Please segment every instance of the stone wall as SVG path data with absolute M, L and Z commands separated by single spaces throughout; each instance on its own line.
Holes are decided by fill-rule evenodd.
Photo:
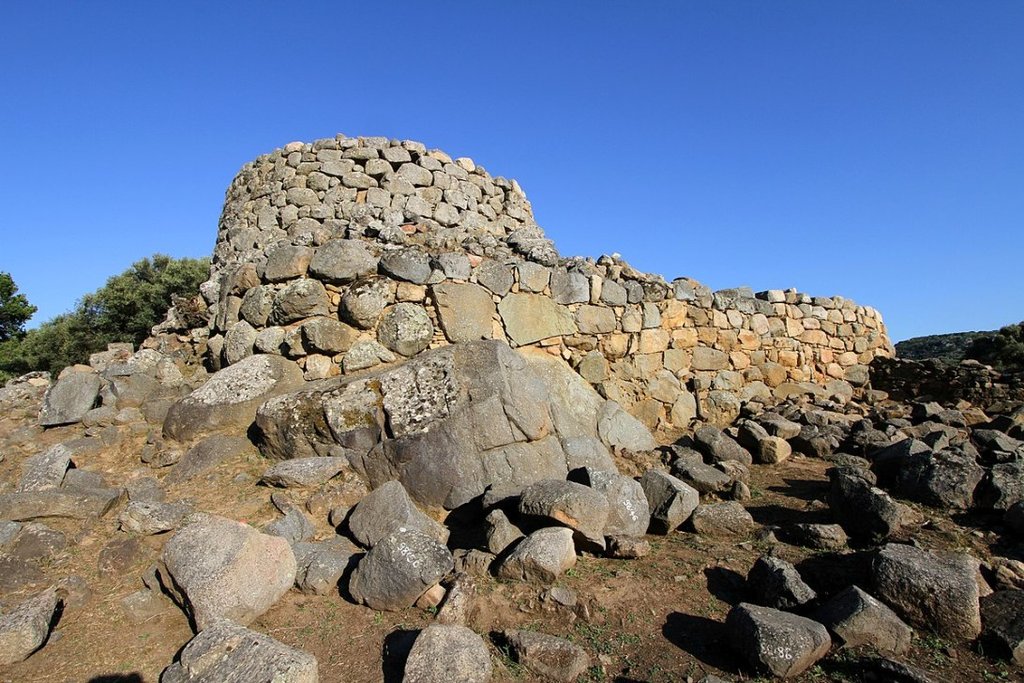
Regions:
M 298 362 L 308 380 L 354 372 L 415 355 L 428 348 L 477 339 L 503 339 L 514 347 L 537 347 L 564 358 L 605 396 L 616 400 L 651 427 L 683 430 L 697 414 L 714 422 L 730 422 L 744 402 L 821 389 L 840 394 L 867 381 L 867 363 L 893 352 L 879 313 L 839 297 L 812 297 L 789 289 L 756 293 L 745 287 L 714 292 L 691 278 L 671 280 L 638 271 L 616 257 L 562 259 L 534 221 L 529 203 L 517 182 L 491 176 L 471 159 L 455 159 L 415 142 L 340 136 L 307 144 L 294 142 L 245 166 L 228 189 L 209 281 L 201 289 L 209 309 L 209 326 L 187 336 L 214 369 L 255 353 L 281 354 Z
M 893 399 L 905 401 L 937 401 L 944 404 L 954 404 L 963 399 L 983 409 L 998 412 L 1009 412 L 1024 402 L 1024 373 L 1001 373 L 974 360 L 964 360 L 957 364 L 947 364 L 934 359 L 920 361 L 896 358 L 878 357 L 871 364 L 871 385 L 873 389 L 884 391 Z

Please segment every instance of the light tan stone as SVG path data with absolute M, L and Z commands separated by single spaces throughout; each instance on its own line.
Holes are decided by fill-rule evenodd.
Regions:
M 669 349 L 664 352 L 663 357 L 664 367 L 674 372 L 678 372 L 689 369 L 692 355 L 690 352 L 682 349 Z
M 601 334 L 613 332 L 617 327 L 614 311 L 610 308 L 602 306 L 582 305 L 577 310 L 575 314 L 576 325 L 581 333 L 588 334 Z M 640 326 L 637 325 L 637 332 Z
M 616 359 L 624 357 L 628 351 L 630 340 L 630 334 L 612 333 L 601 339 L 600 348 L 607 359 Z
M 653 353 L 660 353 L 668 349 L 670 341 L 670 332 L 660 329 L 647 329 L 640 332 L 639 341 L 639 352 L 644 354 Z
M 662 303 L 661 309 L 662 327 L 669 329 L 674 329 L 682 327 L 687 321 L 689 307 L 684 303 L 678 300 L 670 299 Z
M 552 337 L 577 333 L 577 328 L 569 309 L 556 303 L 548 297 L 536 294 L 514 293 L 504 297 L 498 307 L 498 311 L 503 321 L 509 337 L 518 345 L 528 344 Z
M 740 351 L 734 351 L 729 354 L 730 363 L 734 369 L 743 370 L 749 367 L 751 362 L 748 355 Z
M 761 341 L 759 336 L 751 330 L 738 330 L 737 337 L 741 348 L 750 351 L 759 348 Z
M 694 349 L 691 365 L 694 370 L 702 371 L 723 370 L 729 368 L 729 358 L 726 353 L 717 349 L 706 347 L 698 347 Z
M 781 366 L 788 368 L 796 368 L 799 364 L 799 354 L 795 351 L 783 350 L 778 353 L 778 361 Z
M 694 347 L 698 344 L 699 339 L 698 330 L 694 328 L 682 328 L 671 331 L 672 343 L 672 347 L 679 349 L 686 349 Z

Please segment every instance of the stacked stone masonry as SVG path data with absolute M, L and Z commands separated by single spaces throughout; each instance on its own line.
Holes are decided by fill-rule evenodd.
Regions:
M 533 347 L 564 358 L 606 397 L 614 399 L 652 428 L 685 429 L 696 416 L 725 423 L 744 402 L 807 389 L 807 384 L 834 390 L 868 381 L 867 365 L 876 357 L 894 355 L 879 313 L 840 297 L 812 297 L 792 290 L 755 293 L 748 288 L 714 291 L 687 277 L 671 281 L 638 271 L 615 256 L 594 259 L 562 258 L 534 221 L 530 204 L 516 181 L 492 176 L 468 158 L 453 159 L 420 143 L 376 137 L 354 138 L 340 136 L 311 143 L 291 143 L 244 166 L 228 190 L 209 279 L 201 289 L 209 310 L 209 327 L 191 332 L 190 339 L 212 368 L 230 365 L 253 353 L 281 354 L 298 362 L 308 380 L 350 373 L 415 355 L 425 349 L 477 339 L 503 339 L 514 347 Z

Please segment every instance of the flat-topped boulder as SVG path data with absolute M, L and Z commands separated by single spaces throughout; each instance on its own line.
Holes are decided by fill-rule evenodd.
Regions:
M 180 441 L 187 441 L 212 432 L 226 430 L 244 431 L 255 417 L 257 408 L 272 396 L 294 390 L 303 383 L 301 370 L 293 363 L 279 356 L 261 354 L 248 357 L 231 366 L 217 372 L 199 388 L 173 405 L 168 412 L 163 425 L 164 436 Z

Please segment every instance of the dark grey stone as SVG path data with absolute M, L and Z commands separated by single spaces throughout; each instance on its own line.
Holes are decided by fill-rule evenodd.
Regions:
M 853 648 L 867 645 L 879 651 L 903 654 L 911 647 L 913 630 L 903 622 L 893 610 L 858 587 L 850 586 L 824 604 L 815 616 L 844 646 Z
M 668 534 L 681 526 L 699 505 L 699 492 L 686 483 L 662 471 L 651 469 L 644 473 L 640 483 L 648 501 L 651 520 L 650 528 L 653 533 Z
M 366 496 L 354 507 L 348 520 L 348 527 L 356 541 L 365 547 L 372 547 L 382 539 L 401 529 L 411 529 L 419 531 L 442 544 L 447 542 L 449 532 L 445 527 L 420 511 L 409 497 L 401 483 L 397 481 L 391 481 L 382 485 Z
M 957 639 L 973 640 L 982 631 L 979 607 L 979 590 L 977 581 L 978 561 L 965 554 L 938 554 L 907 545 L 889 544 L 881 549 L 874 562 L 872 570 L 875 593 L 912 625 L 932 630 L 942 636 Z
M 805 583 L 793 565 L 783 559 L 772 556 L 761 556 L 754 564 L 748 574 L 747 581 L 749 590 L 759 604 L 777 609 L 790 610 L 807 604 L 817 599 L 817 593 Z
M 393 532 L 379 541 L 360 561 L 353 573 L 349 583 L 349 591 L 356 601 L 377 610 L 395 611 L 411 607 L 422 594 L 437 583 L 454 568 L 454 558 L 445 546 L 418 530 L 407 529 Z
M 831 641 L 826 628 L 819 623 L 803 617 L 770 608 L 741 603 L 729 612 L 726 623 L 733 647 L 757 672 L 785 678 L 796 676 L 805 671 L 826 655 L 830 649 Z

